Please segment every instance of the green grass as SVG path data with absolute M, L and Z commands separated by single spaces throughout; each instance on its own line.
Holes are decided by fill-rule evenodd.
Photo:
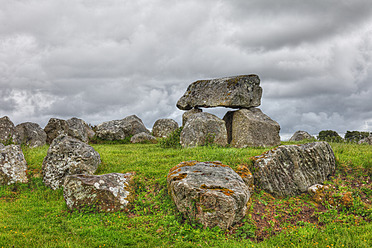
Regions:
M 100 153 L 102 162 L 96 174 L 103 174 L 113 172 L 136 172 L 136 180 L 135 192 L 137 197 L 132 209 L 126 212 L 106 213 L 72 212 L 68 210 L 64 201 L 62 189 L 54 191 L 43 185 L 41 175 L 41 164 L 47 152 L 48 146 L 32 149 L 23 147 L 28 166 L 29 183 L 4 186 L 0 186 L 0 247 L 372 247 L 372 209 L 367 200 L 372 198 L 371 179 L 372 150 L 371 146 L 331 143 L 337 159 L 338 168 L 335 176 L 326 183 L 335 188 L 333 193 L 340 195 L 344 192 L 353 191 L 353 207 L 333 206 L 327 203 L 319 204 L 315 203 L 305 194 L 294 198 L 274 199 L 258 189 L 252 196 L 253 202 L 250 213 L 243 222 L 225 231 L 218 229 L 205 229 L 183 218 L 177 211 L 167 192 L 166 179 L 169 169 L 181 162 L 190 160 L 207 161 L 220 161 L 234 168 L 243 163 L 250 164 L 250 157 L 260 154 L 269 149 L 259 148 L 236 149 L 210 146 L 186 149 L 165 149 L 153 144 L 93 144 L 92 146 Z M 302 221 L 301 216 L 305 207 L 315 212 L 306 221 Z

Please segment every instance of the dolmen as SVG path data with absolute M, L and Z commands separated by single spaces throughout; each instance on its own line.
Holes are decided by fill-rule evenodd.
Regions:
M 207 80 L 203 80 L 197 81 L 189 85 L 184 95 L 178 100 L 177 105 L 179 109 L 188 111 L 183 116 L 183 130 L 181 134 L 181 145 L 184 147 L 190 147 L 207 144 L 211 142 L 224 146 L 227 144 L 237 148 L 246 147 L 260 147 L 275 146 L 280 144 L 280 138 L 279 134 L 280 128 L 279 124 L 266 115 L 257 107 L 261 105 L 262 89 L 260 86 L 260 78 L 256 75 L 243 75 L 238 76 Z M 216 118 L 201 111 L 200 108 L 212 108 L 214 107 L 222 107 L 238 109 L 239 110 L 227 112 L 223 120 L 226 130 L 222 130 L 218 127 L 220 123 Z M 225 136 L 219 132 L 226 132 L 227 142 L 222 142 L 215 137 Z M 211 119 L 215 119 L 214 125 L 215 127 L 211 128 Z M 194 139 L 182 138 L 191 136 L 199 136 Z M 204 123 L 208 119 L 208 124 Z

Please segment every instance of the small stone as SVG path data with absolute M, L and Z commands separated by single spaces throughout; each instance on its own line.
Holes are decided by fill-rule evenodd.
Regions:
M 132 137 L 130 141 L 132 142 L 130 143 L 146 143 L 146 142 L 155 144 L 156 142 L 157 144 L 157 139 L 153 136 L 147 133 L 143 132 L 138 134 L 137 134 L 133 136 Z
M 27 183 L 28 181 L 26 172 L 27 168 L 27 163 L 25 159 L 21 148 L 19 145 L 15 145 L 1 146 L 0 144 L 0 185 L 8 185 L 16 183 Z
M 156 121 L 153 126 L 152 131 L 154 137 L 165 138 L 167 137 L 178 128 L 178 123 L 172 119 L 160 119 Z
M 80 210 L 89 208 L 93 211 L 114 212 L 127 209 L 128 205 L 132 200 L 133 194 L 131 187 L 133 179 L 134 173 L 128 173 L 124 174 L 118 173 L 109 173 L 111 174 L 99 175 L 84 175 L 86 174 L 70 175 L 66 176 L 64 183 L 64 188 L 63 195 L 68 208 L 71 210 L 75 209 Z

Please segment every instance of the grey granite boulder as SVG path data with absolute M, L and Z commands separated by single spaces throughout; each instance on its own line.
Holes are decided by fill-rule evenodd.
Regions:
M 179 164 L 170 170 L 167 179 L 168 190 L 170 195 L 178 209 L 184 216 L 205 226 L 211 228 L 217 226 L 225 230 L 235 223 L 239 222 L 246 214 L 247 210 L 247 204 L 250 198 L 250 193 L 248 187 L 240 176 L 232 170 L 229 166 L 225 165 L 220 162 L 206 162 L 188 161 Z
M 185 126 L 187 121 L 190 117 L 191 116 L 197 113 L 203 112 L 202 109 L 194 108 L 193 109 L 186 111 L 182 116 L 182 126 Z
M 152 143 L 157 143 L 157 139 L 153 136 L 147 133 L 143 132 L 138 134 L 137 134 L 131 137 L 131 143 L 147 143 L 145 142 Z
M 322 184 L 330 176 L 335 173 L 335 157 L 331 146 L 325 142 L 316 142 L 300 145 L 288 145 L 280 146 L 254 158 L 254 166 L 255 170 L 254 175 L 255 185 L 270 193 L 276 197 L 294 196 L 307 191 L 309 187 L 315 184 Z
M 100 138 L 104 140 L 121 140 L 139 133 L 144 132 L 150 134 L 149 130 L 145 126 L 140 118 L 135 115 L 131 115 L 121 120 L 115 120 L 102 123 L 97 126 L 96 135 Z
M 0 118 L 0 142 L 2 142 L 6 143 L 9 141 L 15 140 L 16 137 L 15 136 L 16 134 L 15 127 L 14 123 L 10 120 L 8 116 L 3 116 L 5 117 Z
M 90 137 L 88 136 L 92 136 L 92 132 L 94 132 L 86 123 L 86 122 L 81 119 L 79 119 L 74 117 L 72 118 L 67 120 L 66 122 L 68 126 L 68 135 L 72 137 L 80 140 L 86 143 L 88 143 Z
M 54 190 L 57 189 L 63 185 L 65 176 L 76 174 L 94 174 L 97 169 L 99 164 L 101 163 L 100 156 L 92 147 L 79 140 L 66 135 L 61 135 L 54 139 L 48 150 L 47 155 L 44 159 L 42 164 L 43 180 L 46 185 Z
M 303 131 L 296 131 L 293 135 L 289 140 L 290 141 L 300 141 L 306 139 L 310 139 L 315 138 L 308 133 L 309 132 Z
M 171 119 L 160 119 L 156 121 L 153 126 L 152 131 L 154 137 L 165 138 L 167 137 L 178 128 L 178 124 L 175 120 Z
M 262 147 L 275 146 L 280 144 L 280 137 L 279 135 L 280 127 L 278 123 L 270 118 L 266 115 L 258 108 L 252 108 L 250 109 L 242 109 L 235 111 L 231 111 L 227 112 L 223 119 L 226 123 L 226 125 L 228 136 L 228 141 L 232 146 L 237 148 L 250 147 Z
M 48 122 L 44 129 L 44 130 L 47 135 L 47 140 L 46 140 L 48 144 L 51 144 L 53 140 L 57 137 L 62 134 L 68 134 L 69 127 L 66 121 L 62 119 L 55 118 L 51 118 Z
M 111 174 L 99 175 L 86 175 L 82 174 L 65 176 L 63 195 L 68 208 L 72 210 L 76 209 L 78 210 L 85 209 L 89 209 L 93 211 L 114 212 L 126 209 L 131 200 L 134 196 L 132 188 L 132 182 L 134 173 L 128 173 L 124 174 L 118 173 L 109 173 Z
M 18 145 L 0 146 L 0 185 L 9 185 L 15 183 L 27 183 L 28 181 L 26 172 L 27 168 L 27 163 L 24 157 L 21 147 Z
M 196 107 L 207 107 L 205 108 L 214 107 L 243 108 L 257 107 L 261 104 L 262 90 L 260 86 L 260 78 L 256 75 L 243 75 L 239 76 L 230 77 L 208 80 L 202 80 L 192 83 L 187 89 L 184 95 L 177 101 L 177 107 L 182 110 L 189 110 Z
M 27 123 L 22 123 L 16 126 L 16 142 L 19 144 L 24 144 L 32 148 L 42 146 L 46 144 L 46 142 L 47 136 L 44 130 L 36 123 L 26 122 Z
M 203 112 L 192 115 L 187 122 L 182 131 L 180 137 L 180 142 L 183 147 L 192 147 L 205 145 L 210 144 L 215 144 L 223 146 L 227 146 L 227 133 L 226 129 L 225 122 L 216 116 L 209 113 Z

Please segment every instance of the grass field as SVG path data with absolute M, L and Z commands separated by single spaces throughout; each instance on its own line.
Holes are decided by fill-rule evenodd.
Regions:
M 232 148 L 222 148 L 210 146 L 186 149 L 165 149 L 155 144 L 95 144 L 91 145 L 101 154 L 102 163 L 96 174 L 115 172 L 122 173 L 136 171 L 135 185 L 136 200 L 129 211 L 114 213 L 71 212 L 67 209 L 63 196 L 63 189 L 53 191 L 43 185 L 41 175 L 41 164 L 47 152 L 48 146 L 33 149 L 23 148 L 28 165 L 29 183 L 4 186 L 0 186 L 0 247 L 372 247 L 372 182 L 372 146 L 340 143 L 331 143 L 337 159 L 337 171 L 333 178 L 324 183 L 328 186 L 324 202 L 314 202 L 307 193 L 293 198 L 275 199 L 257 188 L 252 196 L 253 202 L 249 213 L 243 221 L 228 230 L 223 231 L 217 228 L 205 229 L 183 218 L 177 211 L 167 192 L 166 179 L 169 169 L 181 162 L 189 160 L 208 161 L 218 160 L 235 168 L 240 164 L 250 164 L 249 158 L 260 154 L 269 149 L 259 148 L 236 149 Z M 349 196 L 349 202 L 343 202 L 345 194 Z

